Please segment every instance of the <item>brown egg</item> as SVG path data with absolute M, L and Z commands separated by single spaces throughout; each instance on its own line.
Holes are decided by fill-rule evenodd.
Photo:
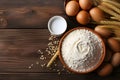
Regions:
M 102 27 L 102 25 L 98 26 L 96 26 L 95 29 L 95 31 L 101 35 L 102 37 L 107 38 L 110 36 L 111 36 L 112 32 L 111 30 L 107 29 Z
M 88 24 L 90 20 L 90 16 L 88 12 L 86 11 L 82 10 L 77 14 L 76 18 L 77 22 L 83 25 L 84 25 Z
M 98 72 L 98 75 L 101 76 L 105 76 L 109 75 L 112 71 L 113 69 L 112 65 L 108 63 L 109 64 L 106 64 L 103 66 L 101 68 Z
M 120 42 L 117 40 L 113 38 L 109 38 L 108 40 L 108 44 L 111 49 L 115 52 L 119 52 L 120 50 Z
M 97 7 L 95 7 L 91 9 L 89 13 L 90 13 L 90 15 L 93 20 L 93 21 L 100 22 L 100 21 L 105 19 L 104 12 Z
M 79 7 L 80 9 L 79 3 L 76 1 L 69 1 L 66 6 L 65 11 L 66 9 L 66 14 L 69 16 L 75 16 L 79 11 Z
M 84 10 L 88 10 L 92 7 L 93 1 L 91 0 L 79 0 L 80 7 Z
M 116 67 L 120 65 L 120 53 L 119 52 L 114 54 L 113 54 L 112 58 L 111 63 L 114 67 Z

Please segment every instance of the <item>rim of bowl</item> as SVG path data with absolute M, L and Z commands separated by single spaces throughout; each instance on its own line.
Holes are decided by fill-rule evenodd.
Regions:
M 67 69 L 72 72 L 82 74 L 88 73 L 93 71 L 97 69 L 102 63 L 105 57 L 105 55 L 106 49 L 105 44 L 102 38 L 98 33 L 91 29 L 86 27 L 76 27 L 78 28 L 74 28 L 65 33 L 61 39 L 59 45 L 59 57 L 61 62 L 65 67 Z M 68 66 L 63 59 L 61 51 L 62 43 L 65 37 L 71 32 L 75 30 L 79 30 L 77 29 L 83 29 L 91 31 L 92 33 L 98 36 L 98 37 L 102 42 L 103 52 L 99 61 L 96 66 L 92 68 L 88 71 L 83 72 L 77 71 L 74 70 L 68 67 Z

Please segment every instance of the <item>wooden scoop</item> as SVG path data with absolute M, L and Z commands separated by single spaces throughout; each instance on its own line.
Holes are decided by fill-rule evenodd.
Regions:
M 53 62 L 57 57 L 59 54 L 59 49 L 55 54 L 50 60 L 47 65 L 47 67 L 50 67 Z

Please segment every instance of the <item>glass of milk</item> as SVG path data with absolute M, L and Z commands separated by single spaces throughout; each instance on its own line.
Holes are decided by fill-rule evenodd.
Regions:
M 48 30 L 50 31 L 51 35 L 61 36 L 59 35 L 61 35 L 66 31 L 67 27 L 67 23 L 65 19 L 61 16 L 54 16 L 50 18 L 48 22 Z

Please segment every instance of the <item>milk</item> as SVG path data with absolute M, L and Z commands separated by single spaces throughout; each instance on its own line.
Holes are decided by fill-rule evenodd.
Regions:
M 48 23 L 48 28 L 51 34 L 54 35 L 60 35 L 64 33 L 67 27 L 67 24 L 64 18 L 60 16 L 55 16 L 51 18 Z

